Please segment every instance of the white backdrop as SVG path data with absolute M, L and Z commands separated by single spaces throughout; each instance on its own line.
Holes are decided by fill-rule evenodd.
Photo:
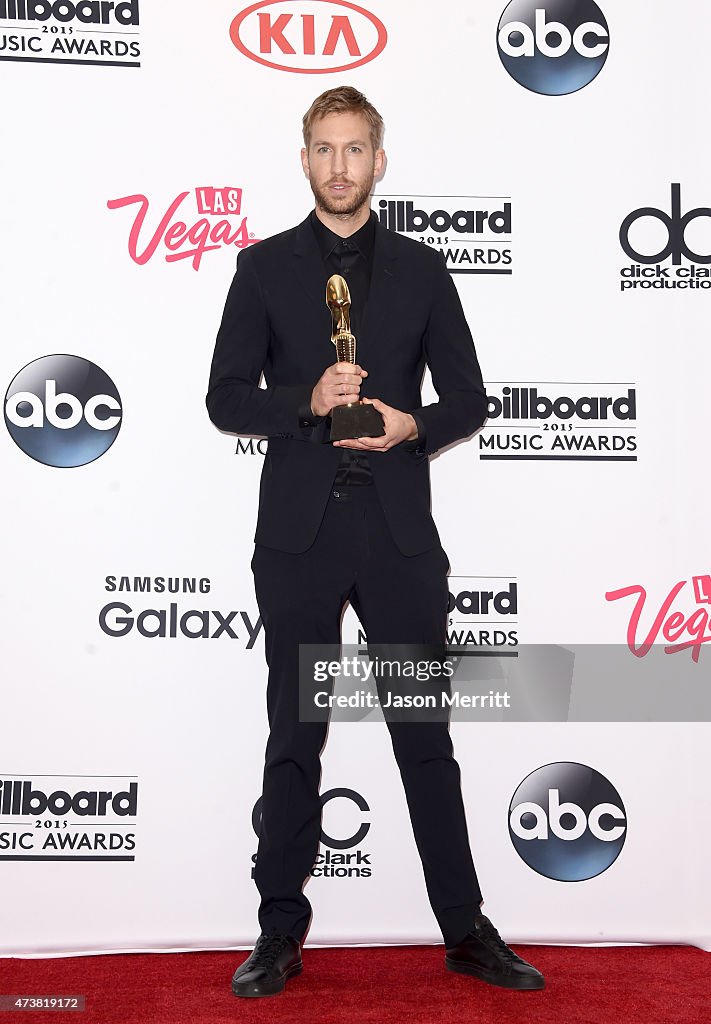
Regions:
M 510 620 L 516 643 L 625 644 L 635 596 L 607 600 L 609 592 L 640 585 L 648 594 L 636 640 L 641 642 L 674 585 L 684 583 L 665 611 L 705 628 L 707 577 L 705 448 L 709 370 L 708 289 L 622 288 L 621 269 L 634 263 L 620 245 L 619 227 L 630 212 L 650 206 L 671 215 L 671 187 L 679 182 L 682 213 L 711 204 L 705 98 L 709 7 L 703 0 L 602 2 L 610 39 L 608 58 L 594 82 L 567 96 L 534 93 L 506 73 L 495 44 L 504 1 L 368 0 L 388 39 L 353 4 L 307 0 L 264 5 L 241 22 L 245 46 L 259 47 L 259 13 L 272 25 L 272 58 L 279 56 L 279 23 L 308 73 L 282 70 L 249 58 L 230 39 L 230 24 L 244 8 L 230 0 L 142 0 L 126 7 L 124 23 L 25 19 L 0 4 L 5 153 L 1 204 L 2 378 L 8 390 L 22 367 L 47 355 L 69 352 L 101 367 L 120 394 L 121 428 L 109 451 L 85 465 L 62 469 L 31 458 L 21 443 L 41 426 L 4 432 L 3 737 L 0 758 L 0 869 L 4 893 L 0 949 L 5 955 L 235 946 L 254 940 L 258 894 L 250 876 L 266 729 L 263 642 L 249 569 L 262 455 L 212 427 L 203 405 L 212 348 L 239 247 L 224 243 L 223 219 L 238 242 L 266 237 L 303 219 L 312 202 L 299 162 L 301 116 L 317 93 L 344 81 L 364 90 L 385 117 L 388 168 L 376 192 L 425 210 L 511 210 L 510 232 L 447 233 L 458 269 L 511 269 L 512 274 L 455 274 L 491 396 L 504 397 L 503 387 L 535 389 L 549 399 L 635 395 L 635 418 L 526 420 L 493 416 L 478 437 L 432 459 L 434 511 L 452 568 L 452 594 L 518 585 L 515 617 L 453 615 L 452 628 L 490 629 Z M 650 722 L 459 723 L 452 726 L 475 858 L 489 913 L 508 940 L 551 942 L 690 942 L 711 950 L 707 724 Z M 323 791 L 353 791 L 325 804 L 324 831 L 343 840 L 368 823 L 347 877 L 312 877 L 313 943 L 438 942 L 385 727 L 334 723 L 324 760 Z M 525 776 L 551 762 L 580 762 L 608 778 L 623 800 L 628 833 L 619 856 L 606 872 L 569 883 L 538 874 L 518 855 L 508 833 L 509 802 Z M 137 805 L 103 815 L 18 802 L 23 781 L 39 792 L 124 791 L 137 782 Z M 230 626 L 214 637 L 143 636 L 133 621 L 145 609 L 164 610 L 170 632 L 170 605 L 206 612 L 211 635 L 226 618 Z M 382 52 L 348 72 L 322 73 L 336 57 L 349 58 L 344 33 L 332 59 L 318 54 L 333 17 L 346 17 L 365 55 L 380 38 Z M 179 219 L 189 229 L 204 217 L 221 239 L 196 258 L 169 259 L 194 247 L 165 232 Z M 705 271 L 711 231 L 706 213 L 689 223 L 681 266 Z M 197 189 L 241 188 L 241 212 L 200 214 Z M 649 217 L 630 228 L 629 245 L 648 255 L 665 246 L 663 222 Z M 571 461 L 552 442 L 568 435 L 594 439 Z M 298 31 L 314 15 L 317 54 L 307 54 Z M 179 594 L 154 592 L 161 577 L 179 578 Z M 132 241 L 141 204 L 114 201 L 139 196 L 149 205 Z M 127 577 L 131 590 L 110 590 L 107 577 Z M 698 677 L 708 676 L 708 652 L 700 647 Z M 635 461 L 601 461 L 588 456 L 623 453 Z M 150 579 L 151 593 L 134 591 L 134 577 Z M 114 48 L 94 53 L 86 41 L 103 39 Z M 510 447 L 534 436 L 543 450 Z M 673 669 L 692 649 L 666 654 Z M 549 454 L 555 459 L 510 459 L 510 454 Z M 659 266 L 678 281 L 671 254 Z M 108 60 L 140 62 L 140 66 L 99 66 Z

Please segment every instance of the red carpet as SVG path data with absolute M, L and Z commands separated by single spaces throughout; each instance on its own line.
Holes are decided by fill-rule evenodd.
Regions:
M 709 989 L 711 957 L 700 950 L 684 946 L 601 948 L 549 947 L 517 947 L 517 951 L 545 972 L 548 986 L 544 991 L 515 994 L 445 971 L 442 948 L 424 947 L 309 949 L 304 950 L 304 974 L 290 982 L 282 995 L 258 1000 L 236 999 L 230 992 L 231 974 L 247 953 L 134 954 L 38 960 L 0 959 L 0 994 L 85 995 L 86 1012 L 31 1012 L 0 1016 L 20 1024 L 73 1019 L 82 1024 L 219 1024 L 231 1022 L 281 1024 L 506 1024 L 684 1024 L 708 1024 L 711 1020 Z

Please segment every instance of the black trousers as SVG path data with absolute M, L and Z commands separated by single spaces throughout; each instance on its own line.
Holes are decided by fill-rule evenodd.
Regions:
M 340 644 L 340 623 L 345 602 L 351 601 L 371 644 L 445 643 L 446 635 L 448 559 L 440 546 L 416 556 L 404 557 L 394 543 L 373 486 L 335 487 L 315 542 L 305 553 L 291 554 L 257 545 L 252 563 L 259 609 L 263 620 L 269 671 L 267 705 L 270 730 L 266 751 L 262 799 L 262 821 L 254 876 L 261 897 L 259 919 L 262 932 L 288 934 L 301 941 L 310 923 L 311 906 L 302 889 L 317 856 L 321 825 L 320 783 L 320 754 L 326 738 L 327 722 L 299 722 L 298 697 L 298 644 Z M 456 945 L 469 930 L 482 897 L 471 856 L 461 792 L 459 766 L 455 760 L 447 722 L 387 722 L 394 752 L 401 776 L 430 901 L 447 946 Z

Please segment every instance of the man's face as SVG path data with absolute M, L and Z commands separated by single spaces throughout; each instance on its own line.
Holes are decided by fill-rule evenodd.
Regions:
M 310 147 L 301 150 L 303 171 L 308 178 L 318 207 L 327 213 L 336 216 L 351 216 L 369 202 L 375 177 L 382 171 L 384 156 L 383 149 L 374 150 L 368 123 L 362 113 L 339 113 L 328 115 L 313 122 Z

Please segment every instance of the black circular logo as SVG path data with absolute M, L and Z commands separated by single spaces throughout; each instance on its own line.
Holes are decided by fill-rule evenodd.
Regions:
M 63 468 L 83 466 L 96 460 L 110 448 L 119 432 L 122 415 L 120 396 L 112 380 L 100 367 L 81 357 L 68 354 L 55 354 L 41 357 L 27 364 L 13 379 L 6 394 L 4 410 L 6 426 L 15 443 L 29 456 L 44 465 Z
M 661 263 L 671 256 L 673 265 L 680 266 L 683 257 L 692 262 L 706 265 L 711 263 L 711 253 L 699 253 L 691 249 L 686 239 L 685 231 L 691 222 L 700 218 L 711 219 L 711 208 L 697 207 L 682 214 L 681 189 L 680 183 L 671 183 L 671 192 L 670 213 L 654 207 L 645 207 L 634 210 L 624 219 L 620 227 L 619 236 L 621 245 L 628 257 L 640 263 L 647 264 Z M 637 251 L 630 243 L 630 230 L 636 222 L 646 217 L 660 221 L 667 233 L 666 243 L 662 249 L 653 253 Z
M 624 806 L 616 789 L 602 774 L 587 766 L 573 762 L 557 762 L 535 769 L 516 789 L 509 807 L 509 833 L 516 851 L 529 866 L 545 877 L 562 881 L 581 881 L 595 877 L 609 868 L 617 858 L 625 842 L 627 824 Z
M 339 839 L 330 837 L 322 828 L 319 842 L 332 849 L 344 850 L 354 848 L 363 842 L 370 829 L 370 822 L 361 822 L 360 826 L 352 836 Z M 357 792 L 347 788 L 334 788 L 321 795 L 320 798 L 322 809 L 333 799 L 344 798 L 352 801 L 360 811 L 369 813 L 370 809 L 365 799 Z M 261 830 L 262 797 L 260 797 L 254 807 L 252 814 L 252 824 L 255 834 L 259 837 Z
M 499 56 L 507 72 L 520 84 L 531 91 L 545 95 L 566 95 L 582 89 L 597 76 L 605 62 L 609 48 L 609 32 L 606 20 L 599 6 L 591 0 L 512 0 L 502 12 L 498 27 L 497 41 Z

